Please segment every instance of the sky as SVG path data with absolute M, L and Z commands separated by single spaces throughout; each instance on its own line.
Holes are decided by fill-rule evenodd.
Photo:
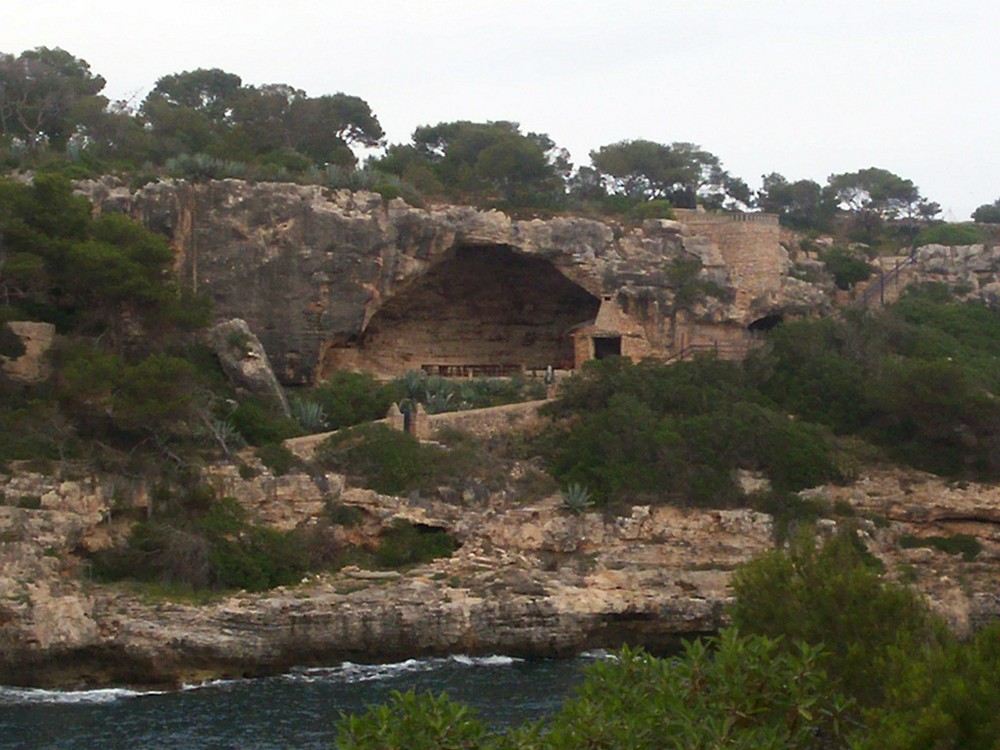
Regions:
M 520 122 L 523 132 L 542 132 L 570 151 L 574 164 L 589 165 L 589 151 L 625 139 L 696 143 L 720 157 L 725 168 L 757 188 L 767 172 L 824 183 L 830 175 L 876 166 L 912 180 L 926 197 L 943 205 L 942 218 L 963 222 L 977 206 L 1000 199 L 1000 97 L 995 96 L 1000 45 L 1000 3 L 995 0 L 503 0 L 384 0 L 377 2 L 330 0 L 176 0 L 155 2 L 106 0 L 5 0 L 0 33 L 0 52 L 16 54 L 39 46 L 60 47 L 85 60 L 107 80 L 106 97 L 141 101 L 160 76 L 201 68 L 220 68 L 240 76 L 245 84 L 288 83 L 313 96 L 341 92 L 366 99 L 392 143 L 407 142 L 416 126 L 459 120 Z

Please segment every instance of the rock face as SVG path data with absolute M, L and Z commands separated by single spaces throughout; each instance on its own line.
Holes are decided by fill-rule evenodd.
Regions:
M 206 337 L 222 368 L 231 382 L 238 388 L 255 395 L 263 396 L 278 404 L 285 415 L 289 415 L 289 406 L 283 390 L 277 380 L 263 346 L 259 340 L 250 330 L 245 321 L 237 318 L 216 324 L 208 330 Z
M 101 211 L 123 211 L 172 239 L 179 278 L 192 288 L 212 296 L 219 319 L 242 318 L 262 342 L 283 384 L 307 384 L 335 368 L 358 368 L 388 375 L 415 368 L 463 368 L 479 371 L 570 366 L 604 352 L 669 357 L 691 348 L 718 345 L 744 351 L 751 341 L 746 327 L 760 318 L 809 308 L 813 315 L 830 306 L 826 288 L 788 278 L 788 256 L 779 244 L 776 217 L 763 215 L 727 216 L 679 211 L 681 221 L 650 220 L 636 227 L 570 217 L 518 221 L 502 213 L 461 206 L 415 208 L 398 199 L 386 202 L 377 194 L 289 184 L 254 184 L 229 179 L 199 184 L 165 181 L 133 191 L 108 180 L 79 185 Z M 594 324 L 613 320 L 611 330 Z
M 329 499 L 359 509 L 372 529 L 398 518 L 449 530 L 463 545 L 453 556 L 403 573 L 376 573 L 350 569 L 305 580 L 301 585 L 254 595 L 243 593 L 202 605 L 143 600 L 120 588 L 86 584 L 80 551 L 105 547 L 125 532 L 119 516 L 141 510 L 149 501 L 144 487 L 128 481 L 89 477 L 57 479 L 28 473 L 0 477 L 5 505 L 0 505 L 0 684 L 61 685 L 126 683 L 175 684 L 224 675 L 260 675 L 300 665 L 462 652 L 555 656 L 627 641 L 660 648 L 680 636 L 712 631 L 724 624 L 732 568 L 774 545 L 772 518 L 750 510 L 701 510 L 638 506 L 619 518 L 565 513 L 557 497 L 529 504 L 490 499 L 460 505 L 384 496 L 347 486 L 335 475 L 241 478 L 233 466 L 214 468 L 211 479 L 272 525 L 288 529 L 320 517 Z M 1000 488 L 951 485 L 925 474 L 873 472 L 849 487 L 820 487 L 807 494 L 851 513 L 868 548 L 888 563 L 889 575 L 916 587 L 962 633 L 1000 616 L 996 579 L 1000 558 Z M 931 547 L 902 548 L 902 536 L 928 536 L 968 533 L 980 540 L 981 551 L 971 562 Z M 821 533 L 830 533 L 838 522 L 832 519 L 820 522 Z
M 55 326 L 49 323 L 26 321 L 14 321 L 6 324 L 6 328 L 20 343 L 23 353 L 16 357 L 7 357 L 0 355 L 0 371 L 12 381 L 28 384 L 44 381 L 49 375 L 50 368 L 45 356 L 51 348 L 55 340 Z

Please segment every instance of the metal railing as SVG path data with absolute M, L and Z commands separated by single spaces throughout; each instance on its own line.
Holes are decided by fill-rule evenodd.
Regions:
M 915 248 L 906 258 L 897 262 L 894 268 L 887 272 L 880 272 L 877 280 L 869 284 L 853 302 L 853 306 L 869 308 L 877 297 L 878 306 L 884 306 L 886 302 L 886 289 L 894 285 L 894 291 L 900 291 L 899 281 L 901 274 L 917 263 L 917 252 Z
M 717 341 L 712 343 L 694 344 L 687 344 L 679 351 L 672 354 L 663 361 L 667 364 L 692 358 L 697 354 L 710 352 L 723 359 L 743 359 L 754 346 L 753 342 L 731 343 L 725 344 Z

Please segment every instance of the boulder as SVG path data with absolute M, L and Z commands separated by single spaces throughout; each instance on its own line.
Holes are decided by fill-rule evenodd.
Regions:
M 206 338 L 227 376 L 235 387 L 255 395 L 266 397 L 278 405 L 286 417 L 291 413 L 284 393 L 275 375 L 263 346 L 243 319 L 232 319 L 217 324 L 208 330 Z

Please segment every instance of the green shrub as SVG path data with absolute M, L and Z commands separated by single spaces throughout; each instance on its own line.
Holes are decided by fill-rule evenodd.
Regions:
M 270 443 L 257 448 L 256 454 L 263 464 L 276 476 L 283 476 L 295 467 L 301 465 L 301 460 L 289 449 L 282 443 Z
M 217 498 L 215 492 L 205 485 L 195 484 L 186 486 L 157 485 L 151 492 L 152 518 L 134 525 L 125 545 L 96 553 L 92 559 L 93 575 L 99 580 L 130 580 L 159 585 L 176 586 L 193 590 L 239 588 L 256 591 L 297 582 L 307 569 L 308 557 L 291 533 L 282 533 L 255 523 L 246 510 L 232 498 Z
M 363 714 L 344 716 L 337 725 L 337 747 L 341 750 L 456 750 L 486 747 L 489 731 L 486 725 L 469 707 L 453 701 L 443 694 L 436 697 L 430 693 L 418 694 L 412 691 L 405 693 L 394 691 L 388 703 L 373 707 Z
M 37 495 L 24 495 L 19 498 L 17 504 L 17 508 L 30 509 L 34 509 L 36 510 L 41 508 L 41 497 Z
M 849 289 L 857 283 L 868 279 L 874 271 L 868 260 L 856 251 L 840 246 L 834 246 L 820 253 L 820 259 L 834 278 L 835 283 L 838 288 L 845 290 Z
M 965 561 L 972 561 L 979 555 L 982 550 L 981 542 L 974 536 L 966 534 L 957 534 L 946 537 L 936 536 L 920 537 L 909 535 L 905 535 L 900 538 L 899 543 L 902 548 L 910 548 L 931 547 L 952 555 L 960 554 Z
M 797 490 L 839 477 L 829 438 L 818 427 L 794 421 L 770 407 L 760 393 L 751 387 L 739 364 L 702 357 L 668 366 L 647 362 L 636 365 L 619 358 L 586 365 L 581 373 L 565 382 L 558 401 L 543 408 L 542 412 L 557 419 L 535 444 L 556 480 L 565 486 L 575 483 L 588 487 L 598 505 L 613 501 L 669 502 L 728 508 L 739 502 L 741 493 L 733 480 L 734 469 L 762 470 L 779 490 Z
M 950 290 L 940 285 L 921 285 L 908 288 L 897 303 L 873 315 L 844 315 L 840 321 L 796 322 L 780 326 L 768 334 L 769 346 L 756 351 L 746 362 L 748 379 L 762 394 L 804 421 L 822 422 L 839 434 L 854 434 L 881 447 L 893 458 L 925 470 L 952 476 L 972 476 L 988 480 L 1000 476 L 1000 433 L 997 429 L 1000 407 L 991 394 L 1000 389 L 1000 363 L 995 354 L 1000 346 L 1000 313 L 981 304 L 956 302 Z
M 641 221 L 648 219 L 665 219 L 672 220 L 676 218 L 672 205 L 669 200 L 663 199 L 655 199 L 640 203 L 629 209 L 626 215 L 626 219 L 631 219 Z
M 869 390 L 875 416 L 872 429 L 879 440 L 887 445 L 892 454 L 919 468 L 945 475 L 961 475 L 971 471 L 984 476 L 995 476 L 1000 470 L 1000 463 L 994 449 L 998 441 L 996 425 L 1000 423 L 1000 404 L 984 389 L 976 371 L 957 363 L 945 360 L 925 361 L 911 359 L 886 364 L 880 381 Z
M 836 750 L 847 747 L 845 715 L 849 703 L 834 690 L 820 666 L 820 649 L 798 644 L 790 649 L 767 637 L 743 637 L 729 629 L 716 638 L 685 643 L 682 653 L 671 659 L 657 659 L 639 650 L 624 649 L 612 660 L 601 661 L 588 668 L 584 683 L 553 718 L 500 735 L 491 735 L 471 711 L 447 698 L 394 693 L 388 704 L 371 708 L 360 716 L 344 717 L 338 726 L 337 747 L 364 750 L 442 749 L 573 750 L 581 749 L 682 750 L 689 748 L 742 748 L 758 750 L 809 750 L 820 747 Z
M 711 640 L 686 642 L 682 652 L 672 659 L 657 659 L 639 651 L 624 650 L 615 661 L 601 661 L 589 668 L 584 684 L 555 717 L 545 724 L 541 747 L 562 750 L 573 748 L 707 748 L 736 747 L 775 750 L 818 747 L 846 748 L 843 717 L 848 704 L 833 688 L 821 666 L 821 649 L 800 644 L 785 644 L 762 636 L 744 637 L 730 628 Z
M 357 507 L 343 504 L 338 502 L 328 501 L 326 507 L 327 514 L 331 523 L 347 528 L 352 528 L 361 524 L 365 517 L 365 512 Z
M 380 538 L 379 545 L 375 553 L 375 563 L 382 568 L 395 569 L 422 564 L 443 557 L 449 557 L 458 547 L 456 540 L 443 529 L 416 525 L 398 518 Z
M 919 246 L 934 244 L 952 246 L 963 246 L 979 244 L 984 241 L 982 230 L 977 226 L 970 224 L 960 224 L 940 223 L 920 231 L 914 245 Z
M 262 399 L 249 399 L 238 404 L 226 417 L 228 421 L 233 427 L 250 445 L 259 446 L 281 442 L 286 439 L 300 435 L 302 431 L 297 422 L 279 413 L 274 405 Z
M 967 643 L 951 642 L 921 658 L 911 654 L 900 654 L 899 669 L 888 689 L 885 703 L 879 710 L 871 713 L 866 731 L 858 733 L 856 750 L 911 750 L 915 748 L 935 748 L 961 750 L 995 750 L 1000 730 L 1000 679 L 1000 625 L 994 623 L 978 633 Z
M 244 589 L 250 591 L 262 591 L 281 585 L 290 585 L 298 582 L 307 569 L 307 559 L 303 550 L 292 535 L 260 526 L 252 526 L 241 532 L 237 539 L 223 538 L 215 540 L 210 557 L 221 587 Z
M 246 480 L 251 480 L 257 476 L 258 476 L 258 471 L 246 463 L 240 462 L 238 466 L 238 473 L 241 479 Z
M 446 476 L 447 452 L 437 446 L 421 444 L 415 437 L 380 424 L 372 424 L 355 427 L 335 433 L 318 445 L 315 458 L 321 466 L 347 474 L 351 479 L 379 492 L 387 494 L 398 494 L 415 490 L 430 490 Z
M 772 515 L 775 542 L 780 545 L 792 538 L 799 527 L 811 527 L 818 519 L 828 515 L 828 509 L 822 501 L 811 499 L 804 499 L 791 492 L 774 491 L 755 493 L 747 498 L 748 505 L 755 510 Z
M 371 374 L 337 371 L 332 374 L 323 382 L 309 392 L 307 399 L 320 407 L 325 417 L 325 429 L 334 430 L 384 418 L 392 404 L 401 398 L 398 388 L 393 385 L 380 383 Z
M 734 624 L 745 632 L 821 644 L 829 651 L 822 664 L 845 693 L 869 708 L 880 704 L 891 681 L 897 651 L 909 649 L 911 658 L 937 642 L 943 628 L 911 591 L 882 582 L 879 565 L 864 548 L 853 529 L 846 526 L 817 550 L 810 529 L 796 536 L 787 552 L 780 550 L 768 553 L 737 570 L 732 581 L 735 600 L 730 612 Z

